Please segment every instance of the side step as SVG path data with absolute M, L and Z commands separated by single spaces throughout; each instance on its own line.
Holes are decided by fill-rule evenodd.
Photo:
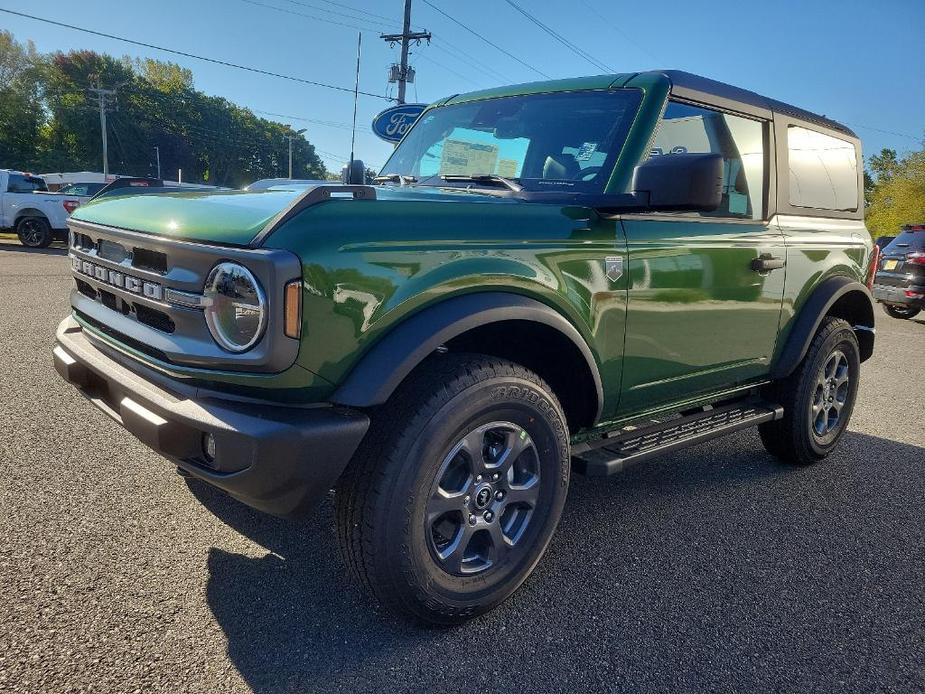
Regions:
M 613 474 L 630 465 L 762 423 L 780 419 L 784 416 L 782 406 L 759 400 L 750 400 L 705 410 L 639 428 L 629 428 L 618 430 L 610 437 L 579 447 L 580 452 L 573 452 L 572 462 L 574 471 L 590 476 L 604 476 Z

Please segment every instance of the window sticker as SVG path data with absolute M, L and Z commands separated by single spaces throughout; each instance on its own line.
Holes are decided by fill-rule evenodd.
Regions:
M 597 147 L 598 143 L 594 142 L 585 142 L 579 147 L 575 156 L 577 161 L 586 161 L 590 160 Z
M 481 144 L 449 139 L 444 142 L 440 170 L 440 174 L 486 174 L 494 172 L 498 156 L 498 147 L 490 144 Z
M 508 178 L 513 178 L 517 177 L 518 162 L 516 160 L 508 159 L 501 159 L 498 163 L 498 169 L 497 171 L 498 175 Z

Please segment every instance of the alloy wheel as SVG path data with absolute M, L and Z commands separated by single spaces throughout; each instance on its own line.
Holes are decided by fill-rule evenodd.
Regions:
M 30 247 L 34 247 L 40 245 L 43 239 L 44 231 L 39 223 L 33 220 L 26 220 L 21 225 L 20 237 L 23 244 Z
M 500 421 L 480 426 L 466 434 L 452 447 L 441 463 L 425 509 L 425 531 L 433 558 L 446 572 L 459 576 L 471 576 L 496 567 L 523 545 L 523 540 L 537 507 L 540 488 L 540 466 L 536 446 L 525 429 L 513 423 Z
M 842 351 L 836 349 L 826 360 L 818 376 L 811 408 L 812 426 L 817 437 L 823 437 L 836 430 L 840 423 L 843 410 L 848 402 L 850 381 L 848 359 Z

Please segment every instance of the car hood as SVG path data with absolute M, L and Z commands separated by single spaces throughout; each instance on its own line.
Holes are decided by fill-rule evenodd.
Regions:
M 81 206 L 72 216 L 73 220 L 180 239 L 230 245 L 246 246 L 281 212 L 291 205 L 295 199 L 313 188 L 303 186 L 293 190 L 180 192 L 104 197 Z M 356 201 L 356 204 L 374 204 L 395 201 L 460 201 L 505 204 L 519 204 L 517 200 L 443 188 L 378 186 L 376 201 Z
M 300 190 L 251 192 L 227 191 L 150 193 L 146 194 L 103 197 L 81 206 L 72 216 L 73 220 L 87 222 L 139 232 L 188 240 L 233 245 L 247 245 L 268 222 L 291 203 Z

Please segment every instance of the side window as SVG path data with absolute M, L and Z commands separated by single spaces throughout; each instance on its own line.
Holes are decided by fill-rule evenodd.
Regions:
M 854 145 L 850 142 L 797 126 L 788 126 L 787 131 L 787 141 L 789 164 L 790 202 L 791 206 L 843 211 L 856 211 L 859 203 L 857 157 Z
M 35 191 L 43 191 L 47 190 L 43 180 L 18 174 L 11 174 L 9 176 L 7 192 L 14 193 L 31 193 Z
M 759 121 L 672 101 L 670 101 L 659 127 L 650 156 L 669 156 L 676 153 L 719 153 L 724 159 L 723 200 L 719 209 L 704 215 L 752 219 L 762 219 L 764 215 L 765 139 L 765 124 Z

